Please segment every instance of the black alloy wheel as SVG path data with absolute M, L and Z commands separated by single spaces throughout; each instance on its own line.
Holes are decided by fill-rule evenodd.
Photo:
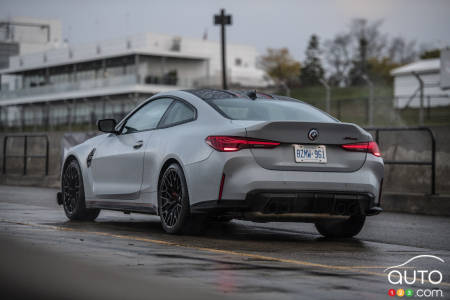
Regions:
M 66 169 L 63 176 L 62 182 L 63 198 L 63 202 L 64 208 L 66 212 L 72 215 L 77 207 L 77 203 L 80 197 L 80 180 L 77 169 L 74 163 L 70 163 Z
M 99 209 L 87 209 L 85 203 L 85 198 L 83 182 L 81 170 L 77 161 L 72 159 L 67 165 L 64 170 L 62 177 L 62 188 L 63 202 L 62 202 L 66 216 L 71 220 L 75 220 L 92 221 L 99 215 L 100 211 Z
M 165 224 L 170 227 L 174 226 L 177 222 L 181 214 L 181 211 L 183 206 L 181 201 L 183 196 L 183 192 L 181 184 L 181 180 L 178 175 L 175 169 L 171 168 L 165 174 L 161 186 L 161 216 L 164 220 Z
M 183 171 L 179 165 L 173 162 L 164 172 L 159 183 L 158 196 L 158 210 L 161 220 L 162 227 L 166 232 L 175 234 L 180 233 L 186 229 L 191 218 L 190 213 L 189 199 L 187 186 Z

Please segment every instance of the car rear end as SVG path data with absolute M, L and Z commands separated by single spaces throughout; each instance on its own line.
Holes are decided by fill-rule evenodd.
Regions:
M 215 190 L 217 197 L 208 201 L 200 201 L 191 205 L 194 212 L 207 211 L 226 216 L 256 221 L 299 221 L 314 222 L 325 219 L 344 219 L 354 215 L 373 215 L 380 212 L 380 197 L 384 166 L 378 147 L 369 133 L 355 124 L 342 123 L 306 104 L 289 100 L 271 99 L 224 99 L 211 103 L 220 113 L 231 119 L 234 127 L 243 128 L 242 132 L 236 135 L 224 134 L 213 134 L 206 137 L 205 143 L 214 149 L 202 167 L 212 166 L 219 169 L 208 176 L 215 183 L 208 187 Z

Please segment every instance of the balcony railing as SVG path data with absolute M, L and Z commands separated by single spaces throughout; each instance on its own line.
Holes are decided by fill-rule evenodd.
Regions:
M 19 98 L 43 95 L 62 93 L 74 91 L 90 90 L 104 88 L 141 84 L 146 85 L 163 85 L 170 86 L 191 87 L 193 80 L 186 78 L 173 78 L 148 76 L 139 82 L 138 78 L 134 73 L 129 75 L 112 77 L 99 79 L 85 80 L 73 82 L 61 83 L 47 85 L 17 90 L 4 90 L 0 91 L 0 100 Z

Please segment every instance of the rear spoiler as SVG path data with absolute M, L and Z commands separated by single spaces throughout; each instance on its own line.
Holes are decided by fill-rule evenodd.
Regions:
M 354 124 L 348 123 L 328 123 L 306 122 L 300 122 L 282 121 L 272 122 L 268 121 L 253 125 L 246 128 L 247 133 L 247 137 L 269 140 L 286 143 L 329 144 L 341 145 L 346 143 L 367 142 L 372 141 L 372 136 L 362 128 Z M 314 129 L 319 133 L 315 139 L 309 138 L 309 132 Z

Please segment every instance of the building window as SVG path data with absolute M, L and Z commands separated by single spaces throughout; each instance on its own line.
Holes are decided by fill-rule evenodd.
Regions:
M 235 58 L 235 65 L 237 66 L 241 66 L 242 65 L 242 61 L 241 58 Z

